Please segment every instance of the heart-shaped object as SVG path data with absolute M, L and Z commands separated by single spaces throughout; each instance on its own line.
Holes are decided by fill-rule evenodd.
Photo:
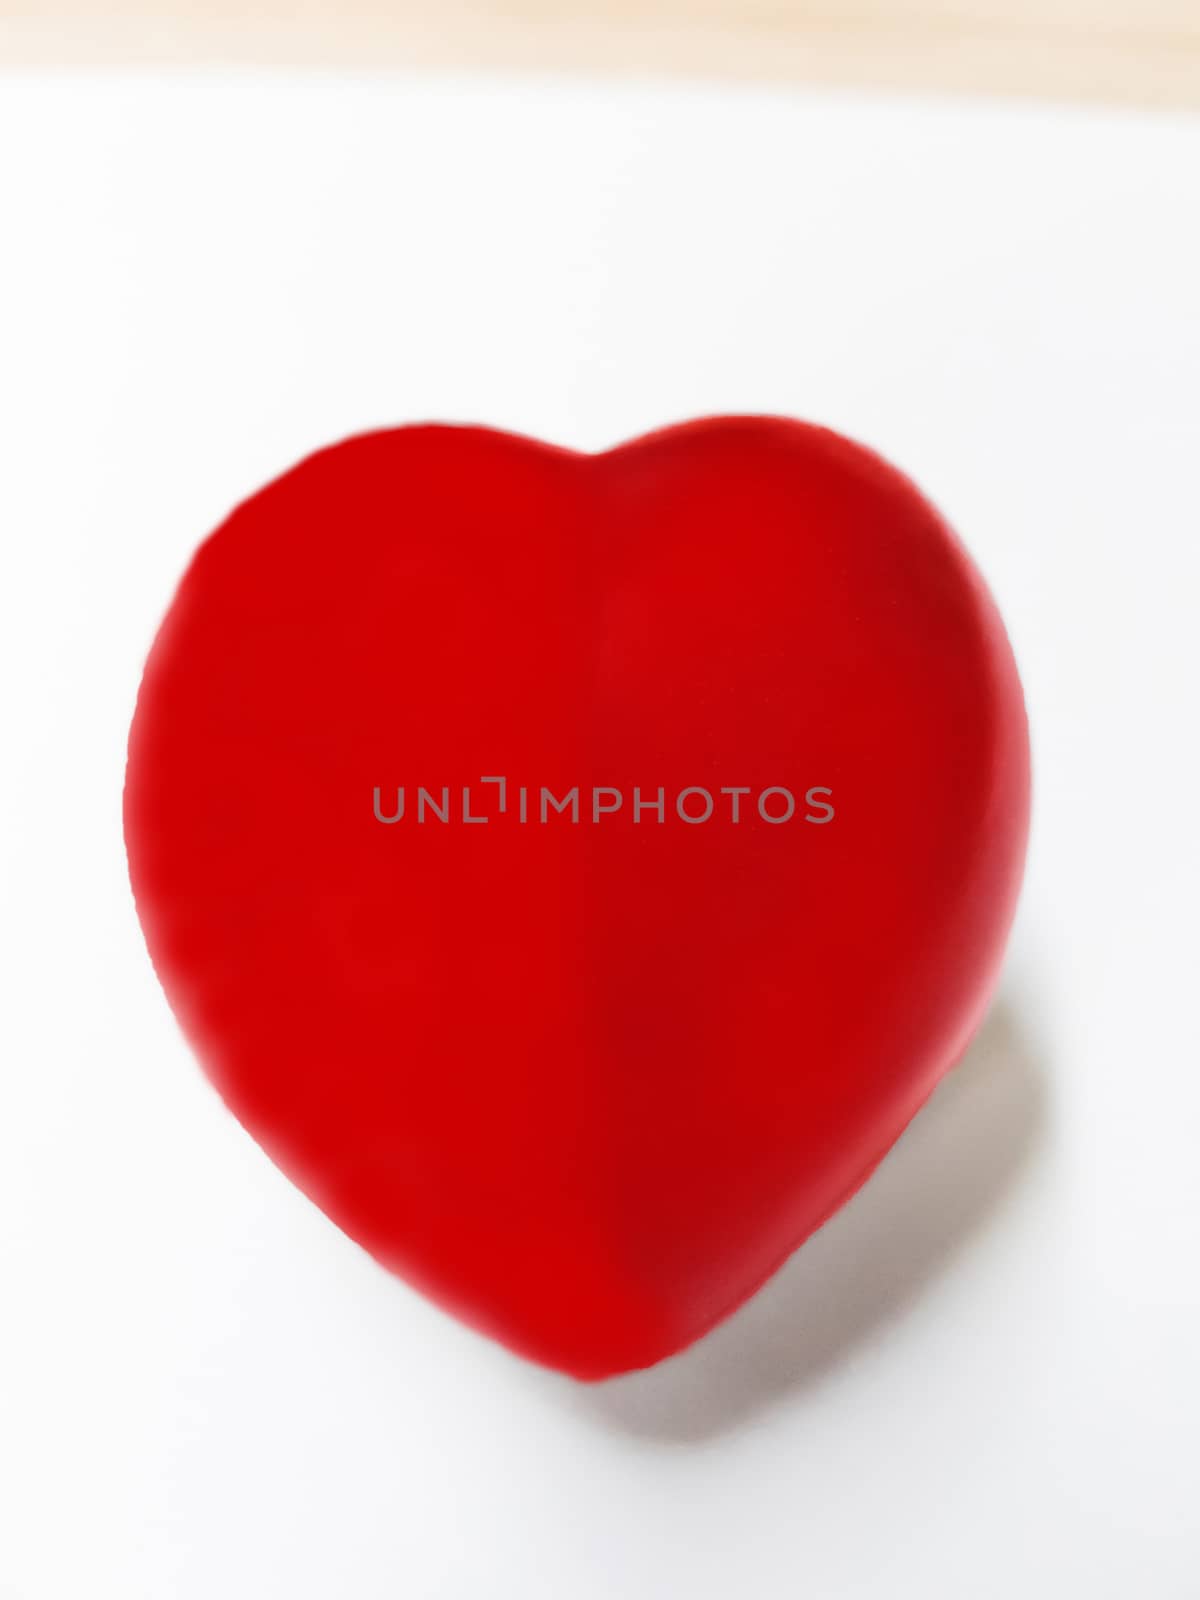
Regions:
M 269 1155 L 357 1242 L 439 1302 L 524 1355 L 589 1380 L 653 1363 L 687 1345 L 739 1305 L 861 1184 L 967 1044 L 995 981 L 1021 878 L 1028 822 L 1029 746 L 1021 689 L 1000 619 L 964 548 L 913 486 L 876 456 L 828 430 L 771 418 L 693 422 L 592 457 L 477 428 L 413 427 L 363 436 L 313 456 L 239 508 L 196 554 L 151 651 L 130 736 L 124 815 L 133 891 L 153 960 L 173 1007 L 221 1094 Z

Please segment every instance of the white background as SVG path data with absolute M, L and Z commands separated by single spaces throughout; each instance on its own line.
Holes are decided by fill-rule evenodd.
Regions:
M 1128 116 L 564 82 L 224 77 L 138 79 L 0 78 L 0 849 L 3 853 L 0 1049 L 0 1592 L 6 1600 L 507 1600 L 1059 1599 L 1194 1600 L 1200 1583 L 1200 1178 L 1196 1024 L 1200 495 L 1200 123 Z M 775 410 L 841 426 L 908 469 L 949 513 L 984 567 L 1010 624 L 1034 720 L 1036 807 L 1030 873 L 1001 999 L 980 1043 L 871 1182 L 746 1311 L 690 1353 L 654 1372 L 589 1391 L 526 1367 L 454 1324 L 375 1267 L 292 1189 L 225 1112 L 184 1048 L 146 960 L 125 880 L 119 810 L 125 735 L 144 651 L 190 550 L 235 502 L 310 448 L 364 427 L 423 418 L 483 420 L 591 448 L 694 413 Z

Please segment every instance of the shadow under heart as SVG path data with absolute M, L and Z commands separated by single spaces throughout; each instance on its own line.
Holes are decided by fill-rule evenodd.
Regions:
M 960 1065 L 949 1073 L 868 1182 L 745 1306 L 696 1345 L 654 1368 L 574 1390 L 579 1405 L 594 1419 L 612 1428 L 665 1442 L 702 1441 L 739 1425 L 830 1369 L 910 1302 L 993 1211 L 1027 1164 L 1046 1118 L 1042 1068 L 1020 1025 L 1014 1000 L 1001 996 Z

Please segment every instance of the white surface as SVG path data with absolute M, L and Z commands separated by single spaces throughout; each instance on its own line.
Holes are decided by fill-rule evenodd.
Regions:
M 791 1600 L 1195 1597 L 1200 1562 L 1194 1443 L 1200 1431 L 1200 1109 L 1195 1022 L 1200 371 L 1200 123 L 639 87 L 246 78 L 142 81 L 0 79 L 0 440 L 3 928 L 0 1111 L 0 1593 L 8 1600 L 393 1600 Z M 1003 1000 L 982 1044 L 860 1196 L 739 1319 L 668 1368 L 592 1392 L 530 1370 L 460 1329 L 370 1264 L 279 1176 L 218 1104 L 183 1047 L 145 958 L 126 887 L 118 814 L 124 739 L 143 653 L 189 551 L 234 502 L 310 448 L 365 426 L 430 417 L 479 419 L 597 448 L 665 420 L 739 408 L 812 416 L 876 444 L 939 499 L 986 569 L 1010 624 L 1033 714 L 1037 787 L 1033 856 Z

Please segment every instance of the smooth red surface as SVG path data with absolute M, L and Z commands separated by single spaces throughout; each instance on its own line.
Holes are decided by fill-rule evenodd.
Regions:
M 354 1240 L 441 1303 L 523 1355 L 589 1379 L 648 1364 L 681 1349 L 736 1307 L 857 1187 L 965 1047 L 995 979 L 1021 876 L 1028 817 L 1028 741 L 1020 686 L 999 617 L 961 545 L 911 484 L 876 457 L 827 430 L 775 419 L 717 419 L 666 430 L 599 457 L 579 455 L 481 429 L 420 427 L 373 434 L 316 454 L 242 506 L 196 554 L 150 655 L 131 733 L 124 816 L 132 882 L 149 949 L 174 1010 L 227 1103 L 274 1159 Z M 680 822 L 671 801 L 682 787 L 750 786 L 736 825 L 724 796 L 707 824 Z M 561 794 L 579 784 L 585 811 L 520 825 L 513 813 L 520 784 Z M 754 796 L 769 785 L 793 790 L 797 815 L 782 826 L 761 820 Z M 453 822 L 414 819 L 415 786 L 451 787 Z M 384 826 L 374 816 L 373 790 L 406 787 L 405 820 Z M 631 816 L 633 787 L 666 790 L 666 822 Z M 622 789 L 623 810 L 590 822 L 590 786 Z M 804 794 L 827 787 L 834 820 L 807 824 Z M 506 816 L 480 777 L 509 778 Z M 488 824 L 459 820 L 461 786 Z

